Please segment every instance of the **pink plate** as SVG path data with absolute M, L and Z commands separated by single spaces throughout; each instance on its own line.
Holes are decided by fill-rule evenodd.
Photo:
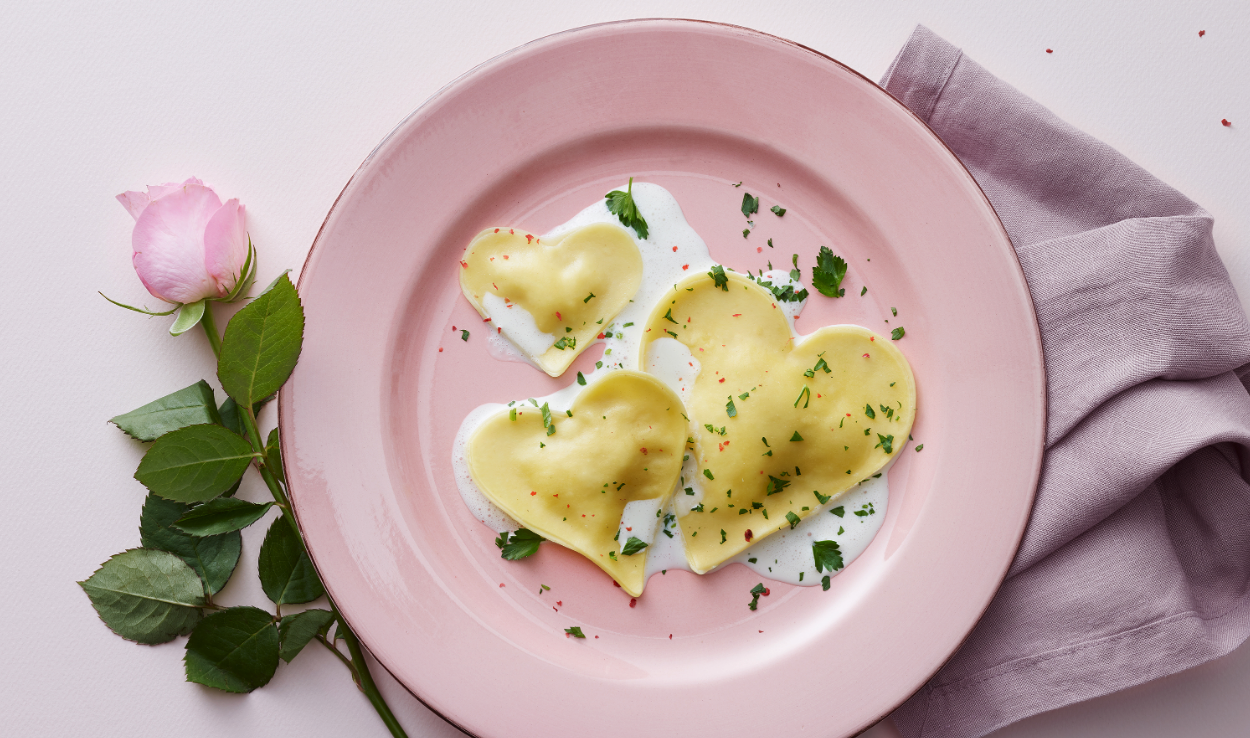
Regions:
M 1045 385 L 1039 335 L 1025 280 L 997 216 L 968 172 L 924 124 L 869 80 L 817 52 L 755 31 L 703 22 L 650 20 L 599 25 L 540 39 L 472 70 L 407 118 L 363 163 L 327 217 L 299 280 L 308 322 L 302 358 L 280 401 L 282 437 L 294 504 L 318 570 L 343 613 L 380 661 L 423 702 L 465 731 L 480 736 L 570 738 L 657 735 L 852 735 L 889 712 L 934 673 L 973 628 L 1005 574 L 1029 515 L 1043 449 Z M 451 472 L 451 443 L 462 419 L 475 405 L 549 393 L 598 359 L 595 345 L 560 380 L 488 356 L 484 324 L 459 293 L 457 258 L 482 227 L 509 224 L 542 233 L 631 177 L 667 187 L 718 260 L 737 270 L 787 264 L 797 252 L 806 277 L 821 243 L 850 261 L 844 299 L 813 297 L 798 324 L 807 331 L 828 323 L 860 323 L 883 333 L 906 326 L 900 346 L 913 364 L 920 398 L 914 438 L 890 473 L 890 500 L 883 528 L 869 549 L 824 591 L 772 583 L 756 612 L 746 607 L 758 577 L 738 564 L 703 578 L 677 571 L 652 578 L 636 605 L 592 564 L 552 544 L 524 562 L 503 561 L 489 532 L 463 506 Z M 743 238 L 742 191 L 763 196 L 755 232 Z M 567 639 L 564 628 L 580 625 L 588 639 Z M 782 219 L 767 211 L 774 202 L 789 209 Z

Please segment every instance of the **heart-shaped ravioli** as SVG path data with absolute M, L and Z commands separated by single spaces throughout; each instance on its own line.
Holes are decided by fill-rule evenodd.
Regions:
M 643 260 L 634 239 L 621 227 L 598 222 L 547 240 L 515 228 L 492 228 L 481 232 L 468 246 L 461 263 L 460 279 L 463 292 L 477 311 L 550 376 L 559 376 L 621 310 L 635 294 L 642 280 Z
M 658 353 L 683 350 L 669 342 L 683 343 L 700 370 L 685 399 L 692 423 L 697 427 L 695 451 L 704 492 L 698 506 L 677 506 L 688 560 L 695 572 L 707 572 L 777 530 L 794 527 L 828 501 L 875 474 L 906 444 L 915 414 L 915 384 L 908 362 L 890 340 L 856 325 L 827 326 L 801 339 L 793 339 L 788 322 L 770 292 L 739 274 L 698 275 L 679 283 L 648 319 L 641 355 L 648 367 Z
M 616 580 L 630 595 L 639 596 L 645 583 L 646 548 L 640 545 L 652 541 L 661 518 L 655 513 L 667 505 L 680 475 L 688 432 L 681 400 L 666 385 L 648 374 L 621 369 L 589 384 L 576 398 L 568 412 L 522 403 L 485 421 L 468 440 L 467 459 L 472 478 L 488 498 L 525 527 L 590 559 Z

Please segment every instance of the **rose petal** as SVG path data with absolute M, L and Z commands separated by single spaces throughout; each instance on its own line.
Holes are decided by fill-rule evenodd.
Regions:
M 154 186 L 148 185 L 148 195 L 151 200 L 156 200 L 190 185 L 204 186 L 198 178 L 192 177 L 181 183 L 166 183 Z M 211 188 L 205 188 L 212 192 Z
M 127 191 L 116 196 L 116 199 L 123 205 L 136 221 L 147 206 L 150 201 L 147 193 L 135 191 Z
M 230 199 L 210 219 L 204 230 L 205 267 L 208 274 L 215 282 L 219 297 L 226 297 L 235 285 L 247 256 L 248 246 L 245 208 L 239 205 L 238 199 Z
M 212 190 L 201 185 L 178 185 L 176 190 L 152 201 L 137 219 L 132 238 L 134 267 L 145 286 L 156 297 L 168 302 L 189 303 L 208 297 L 219 297 L 215 282 L 208 275 L 205 265 L 204 236 L 205 228 L 212 215 L 221 208 L 219 199 Z

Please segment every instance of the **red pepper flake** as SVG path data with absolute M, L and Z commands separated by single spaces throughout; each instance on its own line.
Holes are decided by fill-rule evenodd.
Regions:
M 560 313 L 557 310 L 555 313 L 557 319 L 562 321 L 562 317 Z
M 744 534 L 745 540 L 749 543 L 753 538 L 753 532 L 749 529 L 747 529 Z
M 557 608 L 553 606 L 553 611 L 559 612 Z
M 443 348 L 441 346 L 438 350 L 439 352 L 443 352 Z
M 1227 119 L 1221 119 L 1221 124 L 1226 127 L 1231 127 L 1232 125 L 1231 121 Z
M 757 253 L 762 253 L 762 247 L 757 247 Z
M 500 334 L 501 334 L 502 330 L 501 326 L 500 328 L 497 328 L 497 333 Z
M 505 587 L 505 585 L 504 583 L 500 583 L 499 586 L 501 588 Z
M 531 496 L 536 496 L 536 491 L 531 491 Z
M 870 358 L 870 356 L 868 353 L 864 353 L 866 354 L 863 354 L 863 358 Z
M 557 601 L 557 605 L 560 606 L 562 606 L 562 601 Z
M 489 317 L 484 319 L 484 322 L 490 322 L 493 320 Z M 453 329 L 454 331 L 454 328 Z
M 599 339 L 604 339 L 605 337 L 606 336 L 602 333 L 599 333 L 597 337 Z
M 627 532 L 632 531 L 632 527 L 627 526 L 626 528 Z
M 462 260 L 459 263 L 461 264 L 462 268 L 467 268 L 468 266 L 466 262 Z
M 688 270 L 689 266 L 688 264 L 684 265 L 682 267 L 683 270 Z
M 1047 48 L 1046 51 L 1046 53 L 1051 54 L 1053 53 L 1053 49 Z
M 723 383 L 725 382 L 725 378 L 718 379 L 719 383 Z
M 678 247 L 677 246 L 673 246 L 672 249 L 673 252 L 677 252 L 678 251 Z
M 743 314 L 733 314 L 732 317 L 739 317 Z
M 557 494 L 553 494 L 553 498 L 554 497 L 558 498 L 558 492 Z
M 640 447 L 640 452 L 644 454 L 644 455 L 648 453 L 647 448 L 643 447 L 641 449 Z
M 515 235 L 515 230 L 510 228 L 509 231 L 510 234 Z
M 672 640 L 673 637 L 672 634 L 669 634 L 668 638 L 670 639 L 668 640 Z
M 532 234 L 526 234 L 527 243 L 532 243 L 533 239 L 534 238 Z
M 769 596 L 770 594 L 770 589 L 766 588 L 762 594 L 764 595 L 762 596 Z
M 497 292 L 499 289 L 496 284 L 492 282 L 492 285 Z
M 599 639 L 599 636 L 597 635 L 595 635 L 595 639 Z
M 494 231 L 495 233 L 499 233 L 500 229 L 501 228 L 495 228 Z
M 1200 38 L 1204 36 L 1206 32 L 1204 31 L 1206 30 L 1201 30 L 1197 33 Z
M 506 261 L 507 260 L 510 258 L 509 255 L 504 254 L 503 257 Z
M 614 579 L 613 583 L 615 587 L 620 588 L 621 585 L 620 585 L 618 581 L 617 583 Z
M 633 609 L 636 605 L 636 598 L 631 598 L 629 605 Z

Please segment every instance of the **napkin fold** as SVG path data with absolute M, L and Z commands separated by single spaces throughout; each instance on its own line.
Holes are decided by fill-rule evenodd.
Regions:
M 1250 325 L 1213 244 L 1211 215 L 1106 145 L 1073 128 L 963 55 L 960 51 L 921 25 L 888 69 L 881 85 L 928 124 L 966 165 L 999 213 L 1019 257 L 1038 315 L 1048 381 L 1046 451 L 1032 516 L 1007 579 L 964 645 L 923 688 L 892 715 L 898 730 L 909 738 L 977 738 L 1025 717 L 1177 672 L 1231 652 L 1250 634 Z

